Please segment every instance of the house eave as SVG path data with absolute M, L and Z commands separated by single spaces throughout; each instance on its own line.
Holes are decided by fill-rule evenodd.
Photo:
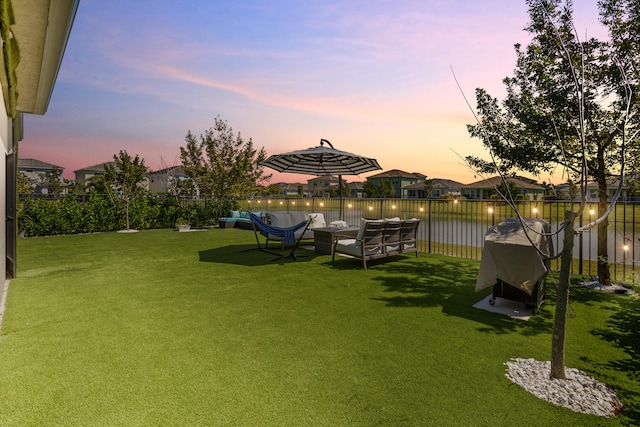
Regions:
M 20 54 L 20 60 L 16 69 L 18 98 L 16 108 L 18 112 L 41 115 L 46 112 L 51 98 L 78 6 L 80 0 L 21 0 L 12 2 L 15 19 L 15 24 L 11 26 L 11 30 L 18 43 Z

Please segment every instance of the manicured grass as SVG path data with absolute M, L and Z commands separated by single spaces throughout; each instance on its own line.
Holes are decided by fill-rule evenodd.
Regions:
M 579 414 L 536 398 L 506 379 L 504 363 L 515 356 L 549 360 L 554 292 L 538 314 L 527 323 L 471 307 L 487 293 L 473 293 L 479 262 L 442 256 L 401 256 L 373 263 L 365 272 L 357 261 L 341 259 L 332 266 L 330 257 L 301 250 L 307 257 L 270 263 L 271 255 L 257 251 L 241 252 L 256 245 L 252 232 L 233 229 L 216 229 L 182 234 L 168 229 L 129 234 L 110 233 L 25 239 L 19 240 L 19 277 L 11 281 L 0 342 L 0 426 L 83 425 L 117 425 L 366 426 L 373 425 L 504 426 L 597 426 L 636 425 L 640 423 L 639 299 L 572 288 L 574 317 L 568 319 L 567 366 L 583 370 L 615 389 L 627 407 L 626 415 L 611 419 Z

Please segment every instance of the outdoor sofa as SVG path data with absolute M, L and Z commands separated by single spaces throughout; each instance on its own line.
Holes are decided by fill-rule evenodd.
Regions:
M 237 228 L 249 230 L 252 230 L 252 226 L 250 217 L 249 212 L 244 211 L 232 210 L 229 217 L 222 217 L 218 218 L 218 228 Z M 264 218 L 263 212 L 253 212 L 257 217 Z
M 308 227 L 297 231 L 295 235 L 296 240 L 309 240 L 314 238 L 313 229 L 326 227 L 326 222 L 322 213 L 309 213 L 292 211 L 294 212 L 270 212 L 266 214 L 266 221 L 270 226 L 285 229 L 309 220 L 311 221 Z M 284 248 L 285 243 L 281 236 L 269 234 L 265 244 L 267 246 L 269 241 L 279 241 Z
M 334 262 L 336 253 L 342 253 L 361 260 L 364 269 L 366 270 L 368 260 L 388 257 L 404 253 L 414 252 L 418 258 L 417 230 L 421 220 L 416 218 L 405 220 L 398 218 L 372 220 L 362 219 L 358 233 L 355 239 L 351 236 L 337 236 L 332 248 L 332 263 Z

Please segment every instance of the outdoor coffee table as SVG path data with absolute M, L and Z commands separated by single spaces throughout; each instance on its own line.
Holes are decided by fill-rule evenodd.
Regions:
M 358 231 L 358 227 L 339 228 L 341 227 L 326 227 L 324 228 L 317 228 L 313 229 L 314 235 L 314 240 L 315 252 L 321 254 L 326 254 L 331 255 L 332 247 L 335 241 L 336 235 L 345 236 L 356 238 Z

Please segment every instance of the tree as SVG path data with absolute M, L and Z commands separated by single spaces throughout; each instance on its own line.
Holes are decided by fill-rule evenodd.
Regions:
M 514 182 L 507 179 L 499 184 L 497 187 L 498 194 L 510 194 L 511 197 L 515 199 L 517 198 L 521 198 L 523 194 L 522 193 L 522 188 L 517 186 Z M 491 195 L 492 199 L 495 195 Z
M 328 192 L 331 198 L 332 197 L 340 196 L 341 192 L 343 196 L 347 196 L 349 191 L 348 187 L 348 183 L 346 181 L 342 180 L 342 185 L 340 189 L 340 185 L 333 185 L 328 188 Z
M 283 194 L 283 190 L 281 186 L 277 184 L 270 184 L 264 190 L 267 195 L 272 196 Z
M 117 199 L 124 206 L 126 230 L 130 230 L 129 210 L 132 200 L 142 193 L 142 188 L 140 185 L 144 179 L 147 169 L 144 163 L 144 159 L 140 159 L 138 155 L 133 158 L 125 151 L 121 150 L 118 155 L 113 156 L 115 164 L 105 164 L 104 169 L 104 181 L 105 185 L 104 188 L 115 205 Z
M 571 178 L 567 180 L 567 191 L 566 198 L 567 198 L 571 201 L 575 200 L 578 197 L 580 197 L 580 190 L 578 186 L 573 179 L 571 179 Z
M 425 179 L 423 183 L 424 187 L 424 191 L 426 198 L 433 198 L 434 184 L 432 179 Z
M 60 195 L 63 191 L 63 186 L 62 169 L 56 166 L 53 166 L 50 173 L 43 173 L 39 174 L 39 185 L 42 187 L 47 189 L 47 194 L 56 195 Z
M 172 196 L 177 196 L 181 194 L 183 189 L 180 185 L 180 179 L 175 176 L 176 172 L 179 167 L 177 164 L 177 157 L 171 165 L 161 156 L 160 158 L 161 170 L 156 172 L 156 175 L 160 185 L 161 191 Z
M 86 190 L 85 187 L 86 186 L 81 183 L 73 180 L 64 179 L 64 184 L 66 188 L 68 194 L 85 194 Z
M 30 194 L 34 192 L 34 183 L 32 179 L 27 176 L 24 172 L 19 172 L 17 179 L 17 188 L 19 194 Z
M 393 191 L 394 191 L 392 182 L 388 179 L 382 179 L 380 183 L 380 195 L 383 197 L 389 197 L 393 195 Z
M 499 172 L 504 177 L 506 172 L 515 169 L 536 173 L 549 170 L 556 164 L 560 163 L 579 184 L 581 194 L 579 210 L 566 210 L 563 226 L 564 237 L 552 337 L 551 378 L 565 379 L 564 360 L 566 322 L 569 298 L 569 279 L 573 257 L 573 249 L 575 234 L 598 225 L 599 255 L 603 241 L 606 249 L 606 230 L 607 218 L 622 187 L 622 180 L 611 205 L 607 207 L 606 178 L 615 170 L 624 176 L 625 150 L 637 135 L 639 109 L 637 91 L 639 87 L 638 70 L 631 61 L 618 59 L 616 53 L 622 44 L 600 42 L 593 39 L 581 42 L 574 33 L 570 0 L 562 8 L 559 0 L 528 0 L 531 22 L 526 29 L 534 36 L 531 43 L 524 52 L 516 44 L 517 64 L 514 77 L 504 79 L 508 96 L 500 105 L 482 89 L 477 89 L 478 124 L 468 126 L 471 135 L 480 138 L 492 154 L 491 163 L 475 157 L 466 158 L 470 165 L 484 171 Z M 595 179 L 601 190 L 598 219 L 583 227 L 575 228 L 575 221 L 585 207 L 587 182 L 589 176 Z M 598 264 L 601 283 L 610 283 L 605 249 L 603 262 Z M 507 186 L 500 194 L 518 212 Z M 614 12 L 600 3 L 602 22 Z M 616 16 L 616 21 L 639 17 L 629 13 Z M 631 3 L 637 8 L 639 2 L 625 2 L 631 10 Z M 603 224 L 605 235 L 600 234 Z M 622 50 L 630 53 L 633 49 Z
M 231 196 L 245 197 L 257 192 L 257 185 L 271 178 L 264 175 L 264 168 L 260 165 L 266 158 L 266 153 L 263 147 L 259 150 L 254 149 L 252 140 L 244 141 L 239 132 L 236 136 L 231 127 L 223 120 L 218 117 L 214 119 L 214 126 L 200 135 L 198 140 L 189 130 L 185 138 L 186 143 L 185 147 L 180 147 L 181 157 L 184 171 L 195 183 L 201 195 L 218 199 L 218 217 L 223 216 L 223 200 Z
M 366 180 L 363 185 L 363 190 L 367 195 L 368 197 L 373 198 L 378 197 L 380 193 L 380 188 L 372 181 Z
M 191 179 L 179 179 L 174 181 L 175 185 L 176 194 L 179 195 L 192 196 L 192 197 L 197 195 L 197 190 L 194 181 Z
M 594 39 L 580 41 L 574 32 L 571 0 L 562 6 L 560 0 L 527 0 L 531 22 L 525 29 L 533 36 L 532 42 L 524 49 L 516 43 L 517 62 L 514 76 L 503 79 L 507 92 L 506 99 L 500 104 L 483 89 L 476 89 L 477 108 L 480 118 L 479 124 L 467 126 L 471 136 L 480 138 L 499 163 L 497 169 L 494 163 L 471 156 L 467 158 L 470 164 L 484 172 L 524 170 L 536 175 L 553 170 L 558 163 L 567 169 L 570 178 L 577 182 L 590 178 L 596 181 L 599 189 L 598 216 L 603 217 L 608 209 L 607 178 L 619 173 L 618 155 L 623 136 L 623 123 L 637 128 L 640 118 L 638 106 L 638 33 L 634 31 L 638 25 L 638 0 L 600 2 L 601 19 L 613 36 L 610 42 L 604 42 Z M 601 283 L 611 285 L 607 248 L 607 222 L 606 217 L 598 226 L 598 275 Z M 627 85 L 632 85 L 631 110 L 627 115 Z M 636 152 L 640 148 L 636 141 L 628 150 Z M 582 154 L 584 150 L 586 157 L 583 171 Z M 576 81 L 579 77 L 582 81 L 576 91 Z

